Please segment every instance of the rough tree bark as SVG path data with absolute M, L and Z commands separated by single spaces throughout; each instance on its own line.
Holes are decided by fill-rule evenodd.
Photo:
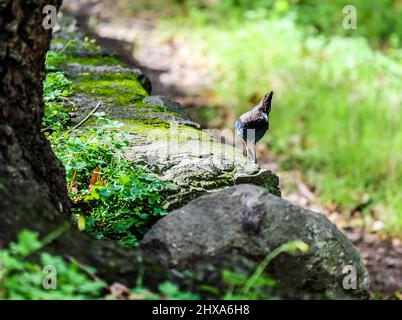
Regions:
M 43 15 L 42 8 L 48 4 L 59 7 L 62 0 L 37 0 L 33 1 L 21 0 L 0 0 L 0 107 L 0 178 L 3 184 L 8 184 L 10 188 L 18 186 L 25 186 L 33 191 L 35 195 L 50 203 L 61 212 L 68 212 L 69 202 L 66 190 L 65 173 L 63 168 L 55 157 L 47 140 L 40 130 L 40 124 L 43 112 L 42 87 L 42 82 L 44 75 L 44 66 L 45 54 L 48 49 L 52 30 L 45 30 L 42 26 Z
M 70 206 L 66 185 L 64 169 L 55 156 L 47 140 L 40 130 L 41 119 L 43 115 L 42 84 L 45 72 L 44 66 L 45 56 L 50 44 L 51 30 L 46 30 L 41 26 L 45 15 L 41 12 L 45 5 L 54 5 L 58 10 L 62 0 L 0 0 L 0 248 L 16 238 L 19 231 L 25 228 L 37 231 L 43 236 L 69 223 L 68 213 Z M 153 279 L 158 282 L 159 267 L 151 262 L 145 262 L 138 251 L 123 249 L 113 242 L 90 239 L 87 235 L 70 226 L 68 231 L 51 243 L 46 249 L 57 254 L 72 256 L 79 261 L 96 267 L 103 278 L 111 280 L 131 279 L 132 284 L 138 271 L 145 267 L 154 274 Z

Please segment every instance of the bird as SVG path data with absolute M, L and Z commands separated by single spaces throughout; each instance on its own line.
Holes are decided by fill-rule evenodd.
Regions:
M 250 158 L 249 154 L 253 155 L 252 160 L 257 163 L 256 153 L 252 154 L 248 147 L 247 142 L 252 142 L 254 151 L 255 151 L 255 144 L 264 136 L 266 132 L 269 128 L 269 115 L 271 111 L 271 105 L 273 94 L 273 90 L 265 95 L 263 99 L 254 107 L 249 111 L 241 115 L 237 120 L 235 124 L 237 134 L 241 137 L 246 148 L 247 157 Z

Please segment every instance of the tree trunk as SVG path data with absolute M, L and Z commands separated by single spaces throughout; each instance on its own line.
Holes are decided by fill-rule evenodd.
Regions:
M 70 225 L 68 216 L 70 204 L 66 186 L 65 170 L 56 158 L 46 138 L 40 129 L 41 120 L 43 115 L 42 84 L 45 72 L 44 66 L 45 56 L 50 44 L 51 30 L 45 30 L 41 24 L 45 16 L 42 12 L 44 5 L 54 5 L 58 10 L 62 0 L 0 0 L 0 211 L 0 248 L 16 238 L 19 231 L 24 228 L 37 231 L 44 236 L 67 224 L 68 230 L 48 246 L 46 250 L 64 256 L 71 256 L 79 261 L 97 268 L 101 277 L 107 280 L 115 280 L 130 279 L 132 285 L 139 270 L 147 265 L 153 280 L 158 281 L 158 273 L 159 267 L 151 262 L 143 262 L 140 251 L 121 248 L 115 242 L 94 240 Z
M 42 26 L 43 15 L 42 8 L 46 5 L 54 5 L 57 9 L 61 4 L 61 0 L 0 0 L 0 104 L 1 108 L 0 119 L 0 178 L 2 184 L 7 184 L 9 188 L 26 187 L 35 197 L 39 197 L 61 212 L 68 213 L 69 206 L 64 169 L 54 155 L 48 141 L 40 130 L 40 126 L 43 113 L 42 86 L 45 71 L 44 67 L 45 55 L 50 45 L 51 30 L 45 30 Z

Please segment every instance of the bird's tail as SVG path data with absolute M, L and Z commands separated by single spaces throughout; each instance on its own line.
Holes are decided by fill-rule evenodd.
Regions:
M 261 102 L 261 106 L 264 107 L 265 110 L 267 114 L 269 114 L 271 110 L 271 104 L 273 95 L 273 91 L 269 92 L 271 93 L 266 94 L 264 98 L 263 98 Z

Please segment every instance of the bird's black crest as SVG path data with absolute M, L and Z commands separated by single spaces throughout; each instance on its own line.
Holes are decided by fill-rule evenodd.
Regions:
M 273 91 L 269 92 L 271 93 L 266 94 L 264 98 L 262 99 L 261 104 L 265 109 L 267 114 L 269 114 L 271 110 L 271 103 L 273 95 Z

